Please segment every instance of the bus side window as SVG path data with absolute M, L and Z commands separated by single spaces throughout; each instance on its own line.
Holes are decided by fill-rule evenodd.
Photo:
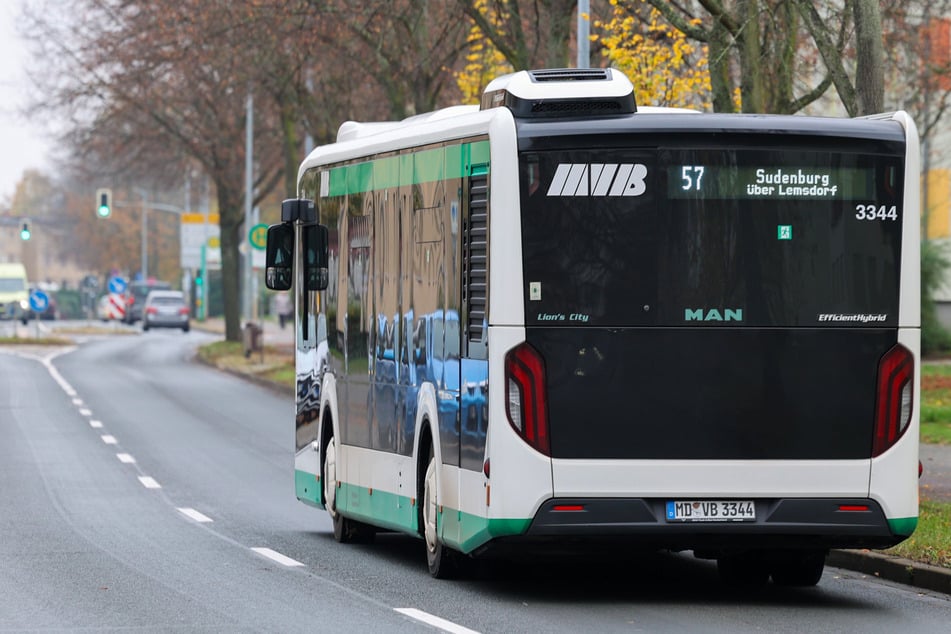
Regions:
M 268 289 L 284 291 L 291 288 L 293 277 L 294 227 L 289 223 L 282 223 L 269 226 L 267 233 L 266 256 L 266 269 L 265 282 Z

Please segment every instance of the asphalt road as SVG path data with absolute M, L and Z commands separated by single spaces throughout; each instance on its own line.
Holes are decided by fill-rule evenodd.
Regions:
M 466 581 L 442 582 L 429 578 L 420 541 L 399 535 L 381 535 L 373 545 L 347 546 L 334 543 L 326 513 L 297 503 L 293 491 L 293 405 L 288 398 L 190 361 L 194 349 L 211 336 L 195 332 L 161 331 L 139 335 L 91 338 L 72 351 L 20 350 L 21 356 L 0 353 L 0 478 L 0 631 L 93 631 L 116 630 L 211 632 L 381 631 L 576 632 L 686 631 L 691 632 L 799 631 L 886 632 L 909 627 L 918 632 L 945 632 L 951 619 L 951 598 L 829 567 L 817 588 L 793 590 L 770 586 L 754 591 L 723 587 L 713 564 L 686 555 L 615 553 L 600 562 L 554 559 L 504 563 L 484 569 Z

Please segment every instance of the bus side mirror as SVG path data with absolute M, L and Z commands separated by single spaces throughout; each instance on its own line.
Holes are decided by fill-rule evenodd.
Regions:
M 323 291 L 329 286 L 328 255 L 329 243 L 327 226 L 314 224 L 304 227 L 304 239 L 306 251 L 306 286 L 308 291 Z
M 268 289 L 282 291 L 290 289 L 293 280 L 294 228 L 291 223 L 283 223 L 269 226 L 267 233 L 266 256 L 265 283 Z

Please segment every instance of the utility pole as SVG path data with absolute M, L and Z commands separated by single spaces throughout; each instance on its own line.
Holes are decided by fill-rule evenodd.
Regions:
M 251 295 L 252 262 L 252 251 L 249 241 L 248 234 L 252 225 L 253 180 L 253 94 L 249 88 L 246 105 L 246 130 L 245 199 L 244 220 L 242 242 L 246 247 L 243 257 L 242 295 L 244 299 L 243 304 L 243 312 L 246 322 L 251 318 L 253 299 Z
M 590 68 L 590 0 L 578 0 L 577 19 L 577 68 Z
M 148 236 L 147 217 L 148 202 L 147 199 L 147 192 L 144 188 L 134 187 L 135 191 L 142 197 L 141 221 L 141 272 L 142 280 L 145 281 L 148 279 L 148 263 L 147 240 Z

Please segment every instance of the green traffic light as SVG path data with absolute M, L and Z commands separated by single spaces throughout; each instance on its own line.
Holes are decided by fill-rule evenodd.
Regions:
M 110 217 L 111 213 L 111 201 L 112 193 L 110 189 L 106 188 L 99 188 L 96 193 L 96 209 L 97 217 L 104 219 Z
M 31 231 L 27 223 L 24 223 L 22 228 L 20 232 L 20 236 L 21 240 L 26 241 L 30 240 L 31 236 Z

